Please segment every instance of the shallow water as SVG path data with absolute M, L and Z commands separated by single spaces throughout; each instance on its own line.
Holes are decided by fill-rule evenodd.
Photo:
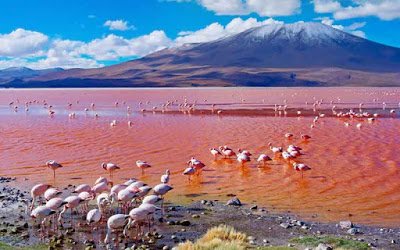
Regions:
M 243 202 L 256 204 L 278 211 L 291 211 L 305 218 L 324 221 L 336 221 L 348 218 L 359 223 L 390 226 L 400 226 L 400 154 L 398 154 L 400 122 L 396 115 L 389 115 L 389 109 L 395 109 L 399 113 L 400 89 L 396 88 L 208 88 L 204 89 L 116 89 L 0 90 L 0 176 L 18 176 L 19 184 L 28 187 L 40 182 L 46 182 L 60 186 L 71 184 L 92 183 L 101 175 L 108 175 L 100 166 L 100 162 L 113 162 L 123 168 L 113 174 L 112 180 L 116 183 L 130 177 L 140 178 L 151 185 L 157 184 L 161 175 L 167 168 L 172 171 L 171 182 L 175 189 L 168 195 L 168 199 L 175 202 L 189 202 L 193 199 L 218 199 L 224 201 L 228 199 L 227 194 L 236 194 Z M 290 166 L 278 158 L 264 168 L 258 168 L 255 160 L 242 167 L 234 160 L 214 160 L 208 149 L 222 145 L 228 145 L 234 149 L 243 148 L 250 150 L 256 157 L 263 152 L 272 155 L 267 146 L 268 142 L 281 146 L 296 144 L 303 148 L 305 154 L 297 159 L 313 168 L 304 174 L 304 178 Z M 295 109 L 306 109 L 316 115 L 320 113 L 331 114 L 332 104 L 343 110 L 353 108 L 358 111 L 360 101 L 364 107 L 385 116 L 372 123 L 356 119 L 323 118 L 311 130 L 312 116 L 256 115 L 259 109 L 273 109 L 275 104 Z M 165 113 L 137 112 L 142 109 L 150 110 L 155 106 L 161 111 L 161 104 L 173 99 L 182 104 L 186 98 L 188 103 L 197 103 L 195 108 L 203 110 L 202 114 L 185 114 L 168 110 L 178 110 L 178 105 L 171 105 Z M 203 172 L 189 183 L 181 174 L 191 156 L 201 159 L 207 166 Z M 228 115 L 211 113 L 211 104 L 216 104 L 216 110 L 255 110 L 249 115 Z M 54 181 L 52 171 L 43 166 L 48 159 L 54 159 L 63 164 L 64 168 L 58 170 Z M 137 159 L 149 161 L 154 166 L 143 174 L 135 165 Z M 44 99 L 52 106 L 56 114 L 50 118 L 42 103 Z M 308 142 L 302 142 L 299 138 L 301 133 L 309 134 L 313 138 Z M 37 99 L 41 104 L 31 104 L 27 113 L 23 103 Z M 287 132 L 293 133 L 296 137 L 289 142 L 283 135 Z M 322 103 L 314 113 L 312 103 L 322 99 Z M 95 105 L 94 111 L 84 111 L 93 101 Z M 19 107 L 17 112 L 8 104 L 13 101 Z M 76 112 L 76 119 L 67 118 L 70 112 Z M 109 123 L 115 119 L 119 124 L 112 128 Z M 356 129 L 356 123 L 362 123 L 362 129 Z M 127 106 L 131 107 L 132 113 L 127 115 Z M 127 127 L 128 120 L 133 122 L 133 127 Z M 345 121 L 353 125 L 344 127 Z M 94 113 L 99 113 L 99 118 L 94 118 Z M 384 101 L 387 109 L 381 108 Z M 68 108 L 69 101 L 73 107 Z

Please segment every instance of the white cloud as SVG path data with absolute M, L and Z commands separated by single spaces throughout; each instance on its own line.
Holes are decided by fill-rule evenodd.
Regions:
M 358 30 L 366 25 L 366 22 L 356 22 L 348 26 L 338 25 L 339 24 L 334 24 L 334 20 L 328 17 L 321 17 L 319 18 L 315 18 L 315 20 L 320 20 L 323 24 L 331 26 L 339 30 L 345 31 L 354 35 L 364 38 L 366 38 L 366 35 L 364 31 Z
M 331 0 L 314 0 L 314 8 L 315 12 L 320 13 L 333 13 L 333 17 L 338 20 L 343 19 L 359 18 L 360 17 L 375 16 L 383 20 L 391 20 L 395 19 L 400 18 L 400 0 L 353 0 L 350 5 L 346 6 L 342 6 L 339 1 Z
M 156 51 L 167 47 L 171 44 L 171 40 L 166 36 L 165 32 L 160 30 L 156 30 L 147 35 L 145 35 L 132 39 L 128 39 L 112 34 L 100 39 L 96 39 L 82 46 L 79 51 L 83 54 L 90 56 L 98 60 L 116 60 L 123 57 L 132 57 L 143 56 Z
M 127 57 L 140 57 L 164 48 L 170 46 L 172 42 L 163 31 L 156 30 L 149 34 L 130 39 L 118 36 L 112 34 L 100 39 L 95 39 L 89 42 L 56 39 L 47 42 L 46 46 L 30 46 L 32 41 L 28 39 L 24 39 L 25 45 L 22 41 L 18 41 L 19 48 L 12 53 L 9 53 L 8 47 L 0 43 L 0 52 L 4 50 L 8 53 L 1 53 L 0 56 L 5 57 L 0 60 L 0 68 L 4 68 L 16 66 L 24 66 L 37 69 L 60 67 L 65 68 L 91 68 L 105 66 L 101 61 L 108 60 L 117 60 Z M 41 53 L 36 53 L 35 48 L 39 48 Z M 25 48 L 24 53 L 20 53 L 21 48 Z
M 207 9 L 207 10 L 215 12 L 218 15 L 247 15 L 251 13 L 256 13 L 261 16 L 286 16 L 294 14 L 299 12 L 301 4 L 301 0 L 279 0 L 281 1 L 273 0 L 198 0 L 198 3 Z
M 280 1 L 272 0 L 247 0 L 247 5 L 251 12 L 255 12 L 261 16 L 288 16 L 299 12 L 301 5 L 301 1 L 295 0 L 278 0 Z
M 370 16 L 376 16 L 383 20 L 392 20 L 400 17 L 400 0 L 372 0 L 368 1 L 359 1 L 359 5 L 346 7 L 339 10 L 334 13 L 334 17 L 337 19 L 345 19 L 361 17 Z
M 14 57 L 19 56 L 24 56 L 37 55 L 41 53 L 43 48 L 48 41 L 48 37 L 40 32 L 31 31 L 20 28 L 6 34 L 0 34 L 0 56 L 10 56 Z
M 191 43 L 206 42 L 214 40 L 221 38 L 225 36 L 236 34 L 246 30 L 250 28 L 257 27 L 263 25 L 277 23 L 283 23 L 283 22 L 271 18 L 261 21 L 254 18 L 249 18 L 245 20 L 239 17 L 231 20 L 225 27 L 219 23 L 216 22 L 209 25 L 202 29 L 195 31 L 186 31 L 180 32 L 175 40 L 175 45 L 181 45 L 185 43 Z
M 129 26 L 127 21 L 121 20 L 107 20 L 104 24 L 104 26 L 109 28 L 111 30 L 115 30 L 124 31 L 130 29 L 134 29 L 134 26 Z
M 245 3 L 242 2 L 242 0 L 199 0 L 198 2 L 204 7 L 208 10 L 214 12 L 218 15 L 245 15 L 249 13 L 246 7 Z
M 340 2 L 333 0 L 314 0 L 314 11 L 317 13 L 330 13 L 338 10 L 342 7 L 341 6 Z
M 366 36 L 365 32 L 364 32 L 360 30 L 357 30 L 349 32 L 354 35 L 359 37 L 366 38 Z

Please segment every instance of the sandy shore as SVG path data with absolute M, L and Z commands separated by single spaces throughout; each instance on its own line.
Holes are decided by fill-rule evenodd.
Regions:
M 233 197 L 228 197 L 223 201 L 200 200 L 187 206 L 166 203 L 166 213 L 163 219 L 157 214 L 153 231 L 140 239 L 132 239 L 120 238 L 117 246 L 110 249 L 123 249 L 134 246 L 146 249 L 170 249 L 179 243 L 188 240 L 196 240 L 210 228 L 222 224 L 227 224 L 249 235 L 249 243 L 255 246 L 289 246 L 303 250 L 305 246 L 296 243 L 292 243 L 294 238 L 309 236 L 319 236 L 330 235 L 367 243 L 371 248 L 384 249 L 400 249 L 400 228 L 386 228 L 358 225 L 349 225 L 341 224 L 304 221 L 292 214 L 274 214 L 264 208 L 254 204 L 244 205 L 229 205 L 225 203 Z M 27 190 L 20 190 L 12 186 L 14 179 L 0 177 L 0 241 L 15 246 L 22 246 L 43 243 L 49 244 L 51 249 L 106 249 L 105 245 L 101 242 L 104 238 L 105 232 L 105 223 L 93 229 L 85 224 L 83 214 L 72 214 L 76 227 L 72 228 L 67 215 L 63 227 L 56 230 L 46 230 L 44 238 L 38 229 L 38 225 L 28 216 L 26 205 L 30 200 L 30 196 Z M 72 192 L 74 186 L 62 188 L 64 193 Z

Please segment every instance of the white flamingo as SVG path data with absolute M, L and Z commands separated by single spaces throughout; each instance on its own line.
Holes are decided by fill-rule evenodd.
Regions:
M 257 162 L 264 164 L 263 165 L 267 164 L 265 163 L 272 160 L 269 156 L 265 154 L 262 154 L 258 157 Z
M 189 167 L 184 170 L 183 175 L 187 175 L 188 177 L 189 183 L 191 179 L 191 175 L 194 175 L 196 173 L 196 169 L 193 167 L 191 166 Z
M 169 182 L 170 176 L 170 171 L 171 170 L 167 169 L 164 175 L 161 176 L 161 183 L 167 184 Z
M 110 237 L 111 233 L 116 232 L 116 234 L 117 234 L 115 238 L 118 239 L 118 234 L 121 230 L 125 231 L 124 228 L 126 227 L 130 217 L 128 216 L 130 215 L 122 214 L 115 214 L 110 217 L 107 222 L 107 233 L 104 242 L 106 244 L 110 243 L 109 242 Z

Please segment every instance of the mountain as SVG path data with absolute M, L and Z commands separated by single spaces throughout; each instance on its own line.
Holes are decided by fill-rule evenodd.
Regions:
M 250 29 L 241 33 L 209 42 L 196 44 L 190 44 L 162 50 L 142 58 L 111 66 L 95 69 L 76 69 L 50 73 L 31 78 L 27 81 L 15 81 L 8 84 L 12 87 L 30 86 L 77 87 L 103 87 L 118 86 L 123 87 L 198 86 L 355 86 L 400 86 L 400 49 L 373 42 L 341 31 L 320 23 L 296 23 L 292 24 L 271 24 Z
M 0 71 L 0 82 L 7 82 L 14 81 L 20 79 L 28 79 L 30 78 L 48 74 L 50 73 L 63 71 L 63 69 L 61 68 L 56 68 L 39 70 L 35 70 L 25 67 L 11 67 L 1 70 Z

